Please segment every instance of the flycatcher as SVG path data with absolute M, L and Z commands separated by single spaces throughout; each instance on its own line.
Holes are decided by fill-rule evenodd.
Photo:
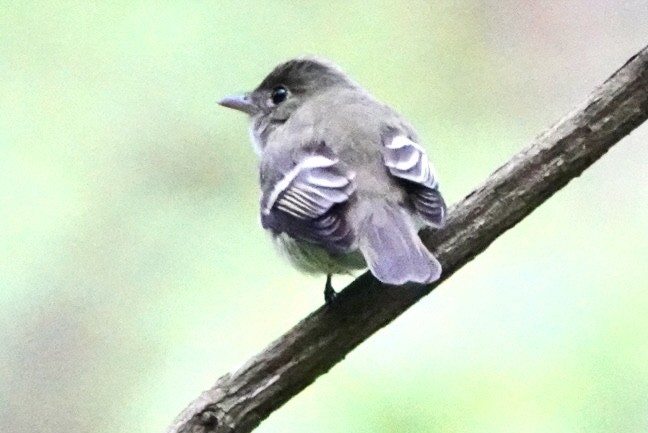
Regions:
M 437 280 L 441 274 L 441 265 L 422 243 L 416 232 L 424 226 L 441 227 L 445 221 L 446 209 L 434 170 L 412 126 L 394 110 L 377 100 L 336 66 L 318 58 L 304 57 L 291 60 L 277 66 L 253 92 L 221 99 L 220 104 L 246 113 L 250 116 L 252 141 L 260 156 L 261 224 L 268 230 L 279 249 L 298 268 L 309 273 L 327 274 L 324 296 L 327 304 L 334 300 L 336 293 L 331 286 L 331 275 L 368 267 L 373 275 L 384 284 L 399 285 L 409 282 L 425 284 Z

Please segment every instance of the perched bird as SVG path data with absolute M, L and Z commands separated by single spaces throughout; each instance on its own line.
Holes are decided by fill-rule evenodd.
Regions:
M 337 296 L 331 284 L 331 275 L 368 267 L 376 278 L 385 284 L 430 283 L 441 277 L 441 265 L 422 243 L 416 232 L 424 226 L 441 227 L 446 217 L 446 206 L 439 190 L 435 172 L 412 126 L 396 112 L 376 99 L 332 63 L 318 58 L 302 57 L 278 65 L 254 91 L 222 99 L 218 104 L 249 114 L 250 132 L 256 150 L 260 155 L 261 223 L 271 234 L 277 246 L 297 268 L 310 273 L 326 273 L 325 299 L 328 304 Z

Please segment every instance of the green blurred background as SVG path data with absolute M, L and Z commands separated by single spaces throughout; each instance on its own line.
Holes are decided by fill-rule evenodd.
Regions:
M 188 402 L 321 304 L 323 280 L 301 275 L 278 257 L 259 225 L 256 159 L 249 144 L 245 117 L 214 104 L 220 96 L 253 88 L 276 63 L 301 54 L 318 54 L 334 60 L 371 91 L 408 117 L 417 127 L 437 167 L 448 202 L 455 203 L 532 138 L 571 109 L 648 41 L 648 1 L 501 2 L 472 0 L 448 2 L 256 1 L 180 2 L 0 2 L 0 429 L 7 432 L 161 432 Z M 585 173 L 406 314 L 359 347 L 329 373 L 262 423 L 258 432 L 647 432 L 648 424 L 648 128 L 645 124 Z M 337 288 L 349 281 L 338 277 Z

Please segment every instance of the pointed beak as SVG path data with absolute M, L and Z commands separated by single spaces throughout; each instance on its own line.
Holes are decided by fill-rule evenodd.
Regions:
M 246 94 L 230 96 L 224 98 L 217 102 L 219 105 L 241 111 L 250 115 L 254 114 L 256 112 L 256 108 L 252 102 L 247 92 Z

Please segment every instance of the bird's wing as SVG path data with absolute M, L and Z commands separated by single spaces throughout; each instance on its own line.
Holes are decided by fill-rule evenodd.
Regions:
M 426 223 L 434 227 L 439 227 L 443 225 L 446 215 L 446 205 L 440 192 L 437 178 L 433 167 L 427 156 L 423 147 L 395 129 L 383 135 L 384 148 L 383 155 L 385 164 L 391 174 L 403 181 L 403 185 L 408 191 L 414 207 Z
M 332 251 L 346 251 L 353 241 L 351 229 L 341 211 L 355 190 L 354 174 L 343 166 L 330 150 L 322 144 L 313 149 L 303 152 L 294 162 L 277 177 L 277 181 L 263 186 L 263 192 L 261 200 L 261 220 L 263 227 L 277 233 L 286 233 L 295 238 L 323 246 Z

